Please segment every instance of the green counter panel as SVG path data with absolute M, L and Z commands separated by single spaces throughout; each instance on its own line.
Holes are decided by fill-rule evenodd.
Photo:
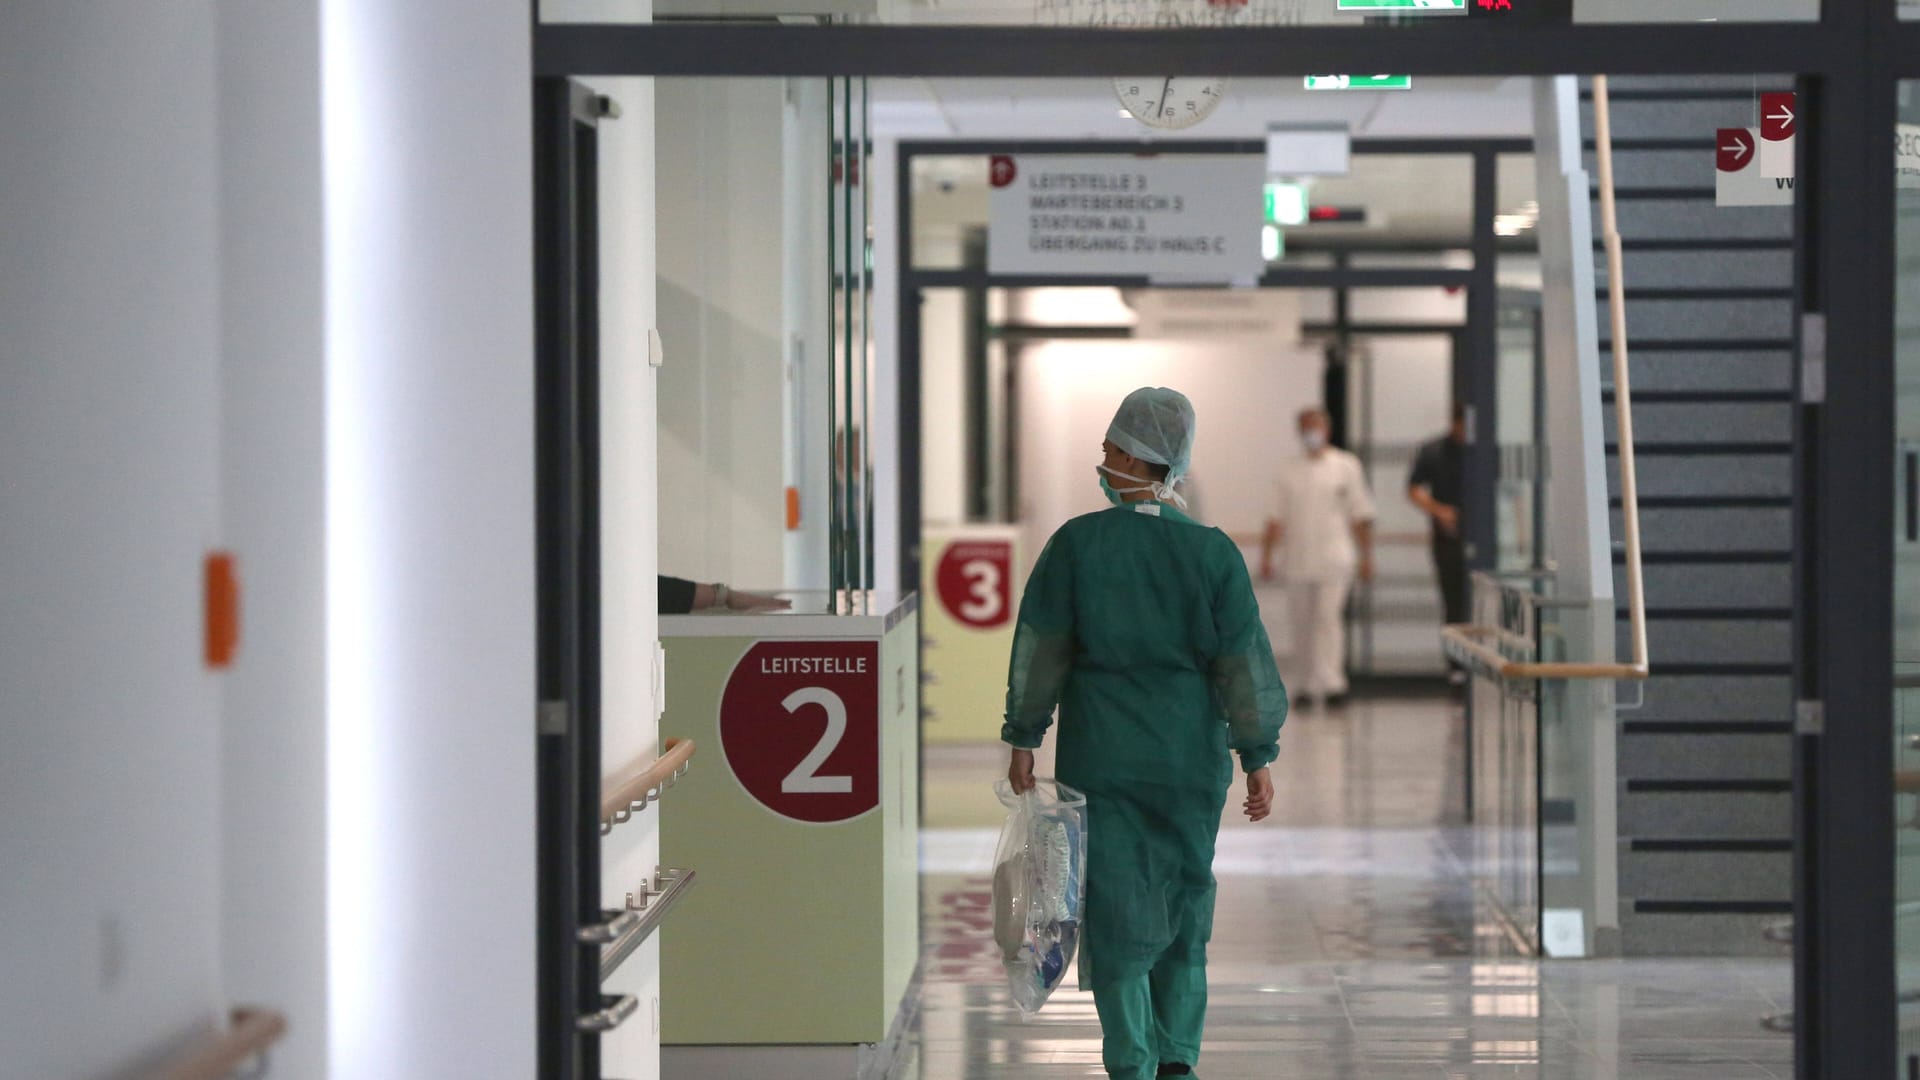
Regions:
M 661 728 L 663 736 L 692 737 L 699 745 L 692 769 L 660 802 L 663 863 L 696 870 L 699 883 L 662 927 L 662 1041 L 668 1045 L 878 1043 L 886 1034 L 918 960 L 917 845 L 917 619 L 910 613 L 884 633 L 875 619 L 839 620 L 838 625 L 872 625 L 874 632 L 833 634 L 834 621 L 820 616 L 783 622 L 781 636 L 675 636 L 666 628 L 668 706 Z M 775 813 L 755 798 L 730 766 L 720 738 L 720 703 L 733 671 L 757 644 L 771 642 L 878 641 L 879 805 L 850 820 L 829 824 L 798 821 Z M 848 731 L 858 730 L 863 718 L 850 715 Z

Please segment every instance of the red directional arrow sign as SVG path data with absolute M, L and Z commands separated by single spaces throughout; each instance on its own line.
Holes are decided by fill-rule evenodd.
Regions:
M 1716 137 L 1716 164 L 1719 171 L 1730 173 L 1739 172 L 1751 164 L 1754 150 L 1753 139 L 1745 128 L 1719 128 Z
M 1768 141 L 1782 141 L 1793 138 L 1796 132 L 1797 106 L 1795 92 L 1773 92 L 1762 94 L 1760 115 L 1762 137 Z

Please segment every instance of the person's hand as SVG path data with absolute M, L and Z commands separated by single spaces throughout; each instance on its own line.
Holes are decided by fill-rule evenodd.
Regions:
M 1360 580 L 1370 583 L 1374 580 L 1375 572 L 1375 565 L 1373 555 L 1369 552 L 1362 556 L 1358 570 Z
M 1013 748 L 1008 773 L 1008 780 L 1013 791 L 1018 794 L 1031 790 L 1035 785 L 1034 774 L 1034 752 L 1029 749 Z
M 1276 580 L 1274 571 L 1271 565 L 1267 565 L 1263 564 L 1259 571 L 1258 580 L 1264 584 L 1271 584 Z
M 1456 507 L 1438 503 L 1433 510 L 1433 517 L 1447 535 L 1458 535 L 1459 512 Z
M 792 603 L 788 599 L 736 590 L 729 593 L 728 607 L 734 610 L 757 612 L 791 609 Z
M 1258 822 L 1270 816 L 1274 794 L 1274 786 L 1269 769 L 1264 767 L 1247 775 L 1248 796 L 1243 806 L 1243 810 L 1251 822 Z

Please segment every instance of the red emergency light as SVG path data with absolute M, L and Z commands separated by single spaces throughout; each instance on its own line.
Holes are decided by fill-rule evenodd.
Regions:
M 1311 206 L 1308 211 L 1308 221 L 1312 223 L 1364 223 L 1366 219 L 1365 208 L 1329 206 Z

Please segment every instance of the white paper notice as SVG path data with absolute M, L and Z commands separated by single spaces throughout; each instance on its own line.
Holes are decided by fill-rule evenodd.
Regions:
M 1898 123 L 1896 127 L 1896 175 L 1897 187 L 1901 189 L 1920 189 L 1920 124 Z
M 1754 128 L 1724 128 L 1716 130 L 1716 207 L 1793 205 L 1795 180 L 1791 177 L 1772 178 L 1762 175 L 1758 162 L 1759 130 Z
M 1266 268 L 1261 248 L 1265 162 L 1259 155 L 1089 156 L 1022 155 L 992 159 L 988 269 L 994 274 L 1053 276 L 1139 276 L 1162 279 L 1253 283 Z

